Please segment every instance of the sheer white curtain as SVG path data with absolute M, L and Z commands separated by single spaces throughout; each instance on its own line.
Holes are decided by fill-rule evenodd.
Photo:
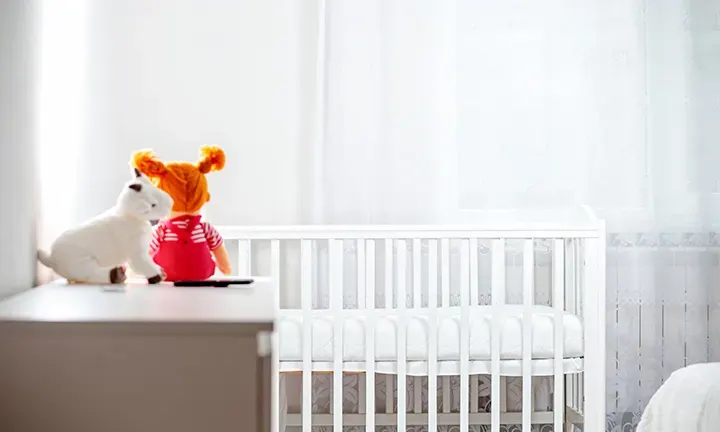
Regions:
M 720 123 L 720 59 L 717 55 L 720 3 L 698 0 L 491 1 L 464 0 L 400 2 L 335 0 L 327 4 L 323 91 L 325 113 L 320 143 L 322 180 L 313 197 L 322 204 L 316 223 L 408 223 L 469 221 L 479 211 L 503 208 L 592 204 L 608 221 L 608 430 L 631 430 L 651 394 L 671 371 L 688 363 L 720 359 L 720 310 L 713 284 L 719 281 L 718 242 L 713 230 L 719 217 L 718 182 Z
M 719 187 L 712 168 L 720 156 L 710 144 L 714 126 L 707 74 L 714 60 L 708 53 L 710 34 L 703 43 L 703 23 L 713 12 L 676 1 L 652 1 L 649 9 L 642 0 L 575 3 L 569 0 L 490 2 L 459 0 L 450 2 L 418 1 L 410 8 L 398 2 L 371 1 L 359 3 L 341 0 L 328 2 L 326 51 L 325 122 L 323 141 L 323 186 L 317 195 L 323 200 L 323 221 L 387 222 L 455 219 L 470 211 L 518 207 L 573 205 L 582 201 L 597 207 L 615 228 L 688 225 L 704 222 L 702 212 L 715 207 L 711 193 Z

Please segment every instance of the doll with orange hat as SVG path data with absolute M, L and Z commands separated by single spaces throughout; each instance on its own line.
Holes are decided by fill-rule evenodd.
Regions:
M 210 199 L 206 177 L 208 173 L 222 170 L 225 164 L 225 154 L 221 148 L 213 146 L 203 146 L 201 150 L 201 157 L 197 163 L 181 162 L 164 162 L 157 158 L 150 149 L 133 153 L 131 164 L 152 181 L 156 187 L 166 192 L 172 197 L 174 204 L 169 218 L 159 222 L 155 227 L 149 250 L 155 263 L 162 267 L 168 281 L 208 279 L 215 273 L 216 268 L 226 275 L 231 274 L 231 267 L 223 239 L 214 227 L 208 222 L 203 220 L 200 211 Z

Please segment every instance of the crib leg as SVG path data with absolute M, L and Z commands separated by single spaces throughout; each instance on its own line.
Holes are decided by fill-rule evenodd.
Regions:
M 565 431 L 563 432 L 573 432 L 574 430 L 574 426 L 572 423 L 566 422 L 564 427 Z

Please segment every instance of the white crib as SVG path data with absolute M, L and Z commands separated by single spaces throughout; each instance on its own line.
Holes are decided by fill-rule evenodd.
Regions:
M 279 316 L 273 350 L 275 359 L 273 421 L 275 430 L 295 426 L 306 432 L 317 426 L 331 426 L 337 431 L 350 427 L 370 431 L 381 425 L 395 426 L 401 431 L 412 425 L 426 425 L 428 430 L 457 424 L 463 432 L 473 425 L 491 425 L 490 431 L 511 430 L 508 425 L 525 432 L 544 426 L 544 430 L 571 431 L 574 424 L 586 432 L 602 432 L 605 424 L 605 226 L 585 207 L 581 217 L 568 222 L 492 223 L 473 226 L 351 226 L 219 227 L 229 245 L 237 240 L 238 275 L 271 275 L 277 283 Z M 538 379 L 552 380 L 550 402 L 542 410 L 533 389 Z M 318 408 L 318 376 L 331 382 L 327 410 Z M 299 390 L 285 390 L 296 376 Z M 353 406 L 343 396 L 351 385 Z M 482 395 L 489 384 L 489 407 Z M 517 409 L 508 406 L 513 397 Z

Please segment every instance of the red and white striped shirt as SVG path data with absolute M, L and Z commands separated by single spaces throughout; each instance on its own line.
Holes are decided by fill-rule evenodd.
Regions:
M 223 245 L 223 239 L 215 228 L 209 222 L 200 222 L 194 228 L 191 234 L 191 240 L 195 243 L 200 243 L 207 242 L 210 250 L 213 251 Z M 175 242 L 179 240 L 177 234 L 173 233 L 169 228 L 165 228 L 163 224 L 159 224 L 155 226 L 150 244 L 150 252 L 153 253 L 157 251 L 161 243 L 166 242 Z M 171 220 L 170 223 L 181 229 L 187 229 L 188 220 Z

